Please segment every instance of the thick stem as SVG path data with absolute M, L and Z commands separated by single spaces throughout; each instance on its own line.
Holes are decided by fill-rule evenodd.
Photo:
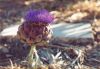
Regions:
M 32 45 L 30 51 L 28 55 L 28 60 L 29 66 L 35 69 L 38 67 L 36 67 L 37 55 L 36 46 L 34 45 Z

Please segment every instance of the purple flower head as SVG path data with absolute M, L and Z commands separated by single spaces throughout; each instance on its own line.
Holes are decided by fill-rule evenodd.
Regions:
M 25 21 L 28 22 L 37 22 L 48 23 L 46 24 L 52 23 L 52 22 L 54 18 L 53 17 L 47 10 L 43 9 L 41 10 L 29 10 L 24 17 Z

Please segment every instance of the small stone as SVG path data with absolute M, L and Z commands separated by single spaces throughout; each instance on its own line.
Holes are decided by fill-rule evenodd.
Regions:
M 4 47 L 0 50 L 4 53 L 8 53 L 10 51 L 6 48 Z
M 8 54 L 6 54 L 7 59 L 8 58 L 13 56 L 14 55 Z

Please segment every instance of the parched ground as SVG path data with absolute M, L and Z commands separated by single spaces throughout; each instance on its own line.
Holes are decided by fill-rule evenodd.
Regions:
M 25 0 L 9 0 L 5 1 L 1 0 L 0 3 L 0 31 L 2 31 L 2 30 L 10 25 L 20 23 L 23 15 L 29 8 L 36 9 L 44 8 L 47 9 L 54 14 L 55 18 L 55 23 L 62 21 L 69 23 L 73 23 L 82 22 L 86 23 L 88 22 L 93 23 L 93 22 L 96 18 L 99 22 L 100 14 L 100 2 L 87 2 L 89 1 L 84 2 L 80 2 L 77 0 L 72 0 L 68 1 L 64 0 L 41 0 L 36 0 L 31 1 Z M 78 56 L 74 51 L 74 49 L 79 49 L 85 52 L 84 58 L 85 56 L 85 58 L 82 64 L 83 66 L 83 68 L 80 64 L 77 66 L 75 67 L 74 65 L 74 69 L 100 69 L 100 45 L 96 45 L 92 44 L 94 43 L 93 39 L 73 39 L 68 38 L 65 40 L 61 40 L 56 38 L 51 42 L 50 49 L 51 50 L 56 51 L 53 49 L 61 49 L 62 52 L 66 52 L 72 59 L 76 58 Z M 20 63 L 26 58 L 26 57 L 29 51 L 30 47 L 27 45 L 22 43 L 15 37 L 9 36 L 5 36 L 7 37 L 0 36 L 0 69 L 25 69 L 27 68 L 27 64 Z M 55 64 L 55 68 L 51 65 L 49 65 L 48 69 L 57 69 L 56 65 Z M 66 61 L 70 62 L 72 61 L 69 61 L 67 57 L 66 59 L 65 57 Z M 70 65 L 67 67 L 71 68 Z M 43 69 L 42 68 L 41 66 L 39 69 Z M 63 48 L 67 48 L 66 50 Z M 44 69 L 47 69 L 45 68 L 47 67 L 43 68 Z M 53 54 L 55 54 L 54 51 Z

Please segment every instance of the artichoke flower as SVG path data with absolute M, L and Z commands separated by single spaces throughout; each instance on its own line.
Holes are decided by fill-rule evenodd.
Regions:
M 54 18 L 53 17 L 47 10 L 41 9 L 43 10 L 29 10 L 24 17 L 24 21 L 25 20 L 22 24 L 22 25 L 19 26 L 17 34 L 18 38 L 23 42 L 26 43 L 31 46 L 31 49 L 29 54 L 28 55 L 28 61 L 31 66 L 34 61 L 33 57 L 34 59 L 34 56 L 37 63 L 37 58 L 38 58 L 36 50 L 36 46 L 39 46 L 40 44 L 40 46 L 48 44 L 48 43 L 52 36 L 52 32 L 50 28 L 50 24 L 52 23 Z M 34 68 L 34 63 L 33 66 Z

